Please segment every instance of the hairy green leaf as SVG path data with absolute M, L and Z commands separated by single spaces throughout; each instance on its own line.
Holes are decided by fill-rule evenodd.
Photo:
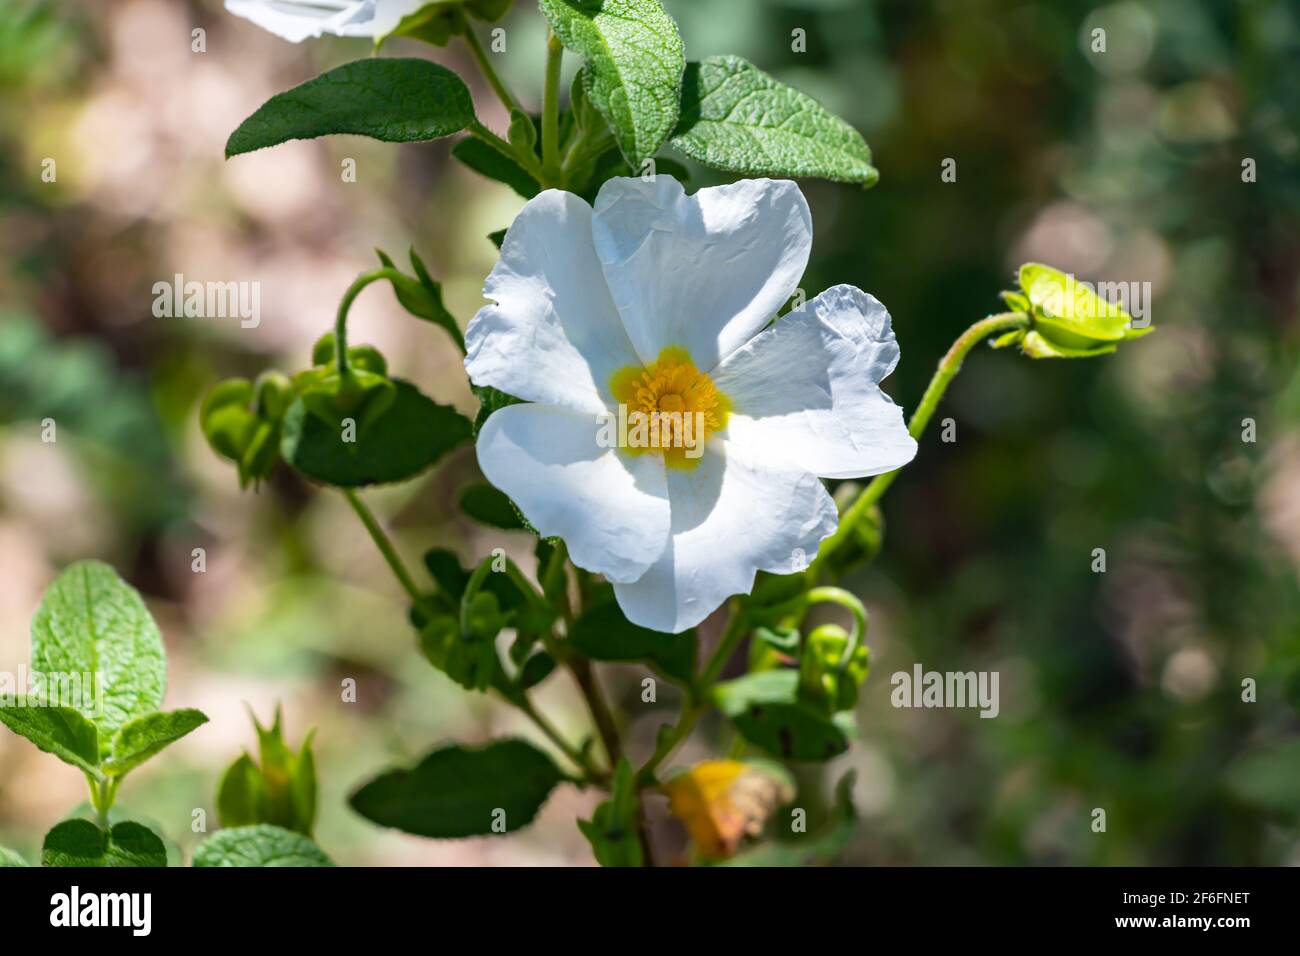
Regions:
M 132 719 L 160 709 L 166 685 L 165 655 L 160 632 L 137 592 L 123 581 L 109 565 L 85 560 L 69 566 L 47 589 L 32 622 L 32 670 L 64 679 L 80 674 L 83 682 L 98 678 L 97 695 L 82 694 L 76 708 L 97 726 L 103 738 L 108 738 Z
M 372 822 L 422 836 L 437 838 L 458 838 L 518 830 L 530 823 L 555 786 L 565 778 L 548 755 L 523 740 L 503 740 L 478 749 L 453 745 L 432 752 L 413 768 L 388 770 L 362 786 L 351 798 L 352 808 Z
M 491 145 L 476 137 L 467 137 L 454 144 L 451 154 L 471 169 L 488 178 L 505 184 L 525 199 L 532 199 L 540 190 L 540 185 L 532 175 L 512 158 L 507 156 Z
M 261 824 L 221 830 L 206 840 L 195 850 L 193 861 L 194 867 L 333 867 L 333 863 L 317 844 L 303 835 L 274 825 Z
M 134 822 L 119 822 L 106 831 L 85 818 L 62 821 L 46 834 L 42 851 L 42 865 L 49 867 L 165 867 L 167 863 L 166 847 L 160 837 L 144 825 Z
M 66 763 L 92 773 L 99 762 L 97 732 L 95 726 L 73 708 L 33 706 L 16 707 L 0 705 L 0 721 L 16 733 L 26 738 L 43 751 L 53 754 Z
M 467 516 L 484 525 L 504 530 L 522 530 L 526 527 L 516 507 L 507 495 L 491 485 L 481 483 L 468 486 L 461 492 L 459 502 L 462 510 Z
M 345 441 L 343 433 L 309 412 L 302 399 L 294 401 L 284 419 L 281 452 L 285 461 L 303 474 L 318 481 L 340 487 L 355 487 L 406 480 L 434 463 L 446 453 L 472 437 L 472 423 L 453 408 L 435 403 L 404 380 L 392 379 L 396 394 L 391 405 L 364 428 L 357 427 L 354 441 Z
M 853 728 L 851 711 L 831 716 L 799 698 L 799 674 L 796 670 L 782 669 L 756 672 L 718 685 L 713 689 L 714 700 L 746 740 L 774 755 L 794 761 L 826 761 L 846 751 Z
M 681 117 L 671 143 L 691 158 L 713 168 L 750 175 L 790 177 L 815 177 L 872 186 L 879 176 L 871 161 L 871 151 L 859 133 L 810 97 L 783 84 L 739 57 L 726 55 L 688 64 L 683 82 Z
M 143 763 L 168 746 L 209 721 L 207 716 L 195 709 L 184 709 L 179 711 L 153 713 L 136 719 L 123 726 L 113 737 L 109 755 L 103 768 L 110 775 L 120 776 Z
M 467 127 L 475 118 L 469 90 L 455 73 L 428 60 L 408 58 L 370 58 L 346 64 L 271 98 L 240 124 L 226 143 L 226 158 L 296 139 L 308 139 L 331 134 L 357 134 L 388 142 L 419 142 L 447 136 Z
M 565 47 L 586 57 L 585 92 L 609 124 L 625 156 L 634 167 L 653 155 L 677 126 L 685 65 L 684 47 L 676 25 L 659 0 L 540 0 L 541 9 Z

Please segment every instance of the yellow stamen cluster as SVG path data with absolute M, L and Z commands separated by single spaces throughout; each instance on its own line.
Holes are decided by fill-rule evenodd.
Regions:
M 707 375 L 697 368 L 684 348 L 670 347 L 664 349 L 653 363 L 645 367 L 634 366 L 621 369 L 611 378 L 610 389 L 615 401 L 626 408 L 626 417 L 632 427 L 623 446 L 633 454 L 649 451 L 662 452 L 669 467 L 692 468 L 699 462 L 706 437 L 726 427 L 731 403 Z M 642 421 L 647 427 L 637 429 Z

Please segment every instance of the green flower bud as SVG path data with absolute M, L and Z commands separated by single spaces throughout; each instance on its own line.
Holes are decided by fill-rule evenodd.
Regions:
M 1019 269 L 1020 291 L 1003 292 L 1001 296 L 1011 310 L 1025 313 L 1032 320 L 1029 328 L 1011 330 L 993 341 L 995 349 L 1018 344 L 1023 353 L 1033 358 L 1085 358 L 1114 352 L 1119 342 L 1140 337 L 1153 330 L 1152 326 L 1133 328 L 1131 317 L 1120 304 L 1107 301 L 1088 284 L 1077 280 L 1071 275 L 1039 263 L 1027 263 Z
M 330 365 L 335 359 L 336 350 L 335 333 L 331 330 L 322 335 L 313 346 L 311 354 L 311 361 L 314 366 Z
M 831 713 L 850 709 L 856 705 L 859 687 L 865 680 L 869 670 L 869 649 L 864 645 L 858 644 L 847 663 L 842 660 L 851 636 L 840 625 L 826 624 L 815 628 L 806 636 L 800 662 L 800 679 L 801 695 L 806 699 L 820 701 L 826 704 Z
M 265 823 L 280 826 L 311 837 L 316 813 L 317 783 L 311 746 L 314 732 L 309 732 L 300 749 L 292 751 L 283 738 L 281 709 L 277 706 L 272 727 L 266 729 L 251 714 L 259 742 L 259 759 L 255 762 L 246 752 L 228 768 L 219 785 L 217 804 L 222 827 L 242 826 Z
M 282 420 L 284 415 L 294 398 L 293 384 L 287 375 L 276 370 L 267 370 L 260 374 L 254 385 L 254 408 L 258 416 L 264 420 L 278 422 Z
M 462 634 L 458 617 L 450 614 L 438 614 L 429 619 L 420 632 L 420 648 L 431 664 L 467 689 L 484 690 L 491 686 L 498 672 L 499 666 L 494 640 L 496 630 L 481 638 L 475 634 L 491 631 L 491 625 L 484 620 L 493 613 L 487 601 L 478 605 L 478 616 L 471 610 L 471 635 Z M 479 595 L 495 602 L 491 595 Z M 494 613 L 499 617 L 499 609 Z
M 366 371 L 384 377 L 387 373 L 387 361 L 378 350 L 371 346 L 364 345 L 349 347 L 348 352 L 349 362 L 353 368 Z
M 292 388 L 287 377 L 277 372 L 268 372 L 260 376 L 255 386 L 246 379 L 232 379 L 220 383 L 206 396 L 200 411 L 200 423 L 206 439 L 216 453 L 237 463 L 241 488 L 252 482 L 257 483 L 270 475 L 279 459 L 280 421 L 292 398 Z

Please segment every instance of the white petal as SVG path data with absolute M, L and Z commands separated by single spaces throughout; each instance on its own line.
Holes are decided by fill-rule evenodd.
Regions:
M 510 496 L 541 535 L 563 537 L 574 564 L 615 581 L 635 580 L 663 553 L 669 534 L 669 504 L 663 459 L 654 455 L 627 456 L 598 445 L 595 417 L 538 404 L 520 404 L 500 409 L 489 417 L 477 439 L 477 454 L 481 470 L 491 483 Z
M 713 440 L 695 469 L 667 471 L 672 514 L 672 534 L 667 548 L 657 562 L 636 582 L 615 584 L 615 594 L 625 615 L 634 623 L 660 631 L 677 632 L 696 625 L 733 594 L 750 593 L 757 569 L 785 574 L 807 567 L 814 557 L 819 543 L 836 529 L 836 508 L 819 479 L 809 473 L 749 457 L 728 442 Z
M 360 36 L 374 38 L 381 38 L 392 32 L 404 18 L 427 4 L 428 0 L 365 0 L 362 8 L 338 24 L 337 33 L 342 36 Z
M 225 8 L 228 12 L 249 20 L 260 27 L 282 38 L 296 43 L 308 38 L 320 37 L 325 33 L 335 33 L 336 24 L 365 6 L 364 0 L 352 0 L 314 4 L 294 2 L 287 0 L 226 0 Z
M 783 317 L 723 362 L 714 375 L 715 384 L 732 400 L 733 408 L 725 435 L 730 442 L 764 456 L 784 461 L 824 477 L 844 478 L 874 475 L 901 467 L 914 457 L 917 446 L 904 425 L 902 410 L 878 386 L 898 362 L 899 350 L 887 311 L 877 299 L 851 286 L 839 285 L 825 291 L 802 308 Z
M 806 201 L 795 182 L 763 179 L 703 189 L 688 197 L 679 183 L 665 174 L 650 179 L 616 178 L 604 183 L 596 200 L 593 226 L 596 245 L 612 295 L 634 347 L 647 364 L 669 345 L 685 347 L 701 370 L 708 371 L 759 331 L 792 295 L 807 263 L 811 246 L 811 218 Z
M 393 30 L 403 18 L 423 6 L 426 0 L 226 0 L 225 7 L 228 12 L 247 19 L 266 30 L 294 43 L 328 34 L 347 36 L 382 37 Z
M 607 389 L 611 375 L 621 367 L 640 364 L 610 297 L 591 238 L 592 209 L 575 194 L 548 189 L 529 201 L 512 224 L 502 244 L 499 261 L 486 280 L 484 294 L 496 304 L 483 307 L 468 325 L 466 368 L 474 384 L 489 385 L 526 400 L 598 414 L 614 402 Z

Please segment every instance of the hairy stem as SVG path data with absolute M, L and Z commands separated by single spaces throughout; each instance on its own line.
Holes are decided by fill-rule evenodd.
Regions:
M 505 107 L 508 113 L 522 110 L 517 100 L 502 81 L 491 63 L 490 58 L 472 29 L 467 29 L 463 35 L 466 44 L 485 78 L 498 98 Z
M 977 344 L 993 334 L 1028 326 L 1029 318 L 1022 313 L 1002 313 L 977 321 L 957 338 L 941 361 L 909 423 L 908 432 L 915 439 L 919 440 L 950 383 L 960 370 L 965 357 Z M 811 579 L 816 580 L 829 557 L 849 539 L 855 527 L 891 485 L 900 472 L 896 470 L 875 476 L 842 516 L 836 532 L 823 542 L 809 571 Z
M 418 602 L 422 597 L 410 574 L 397 552 L 391 540 L 371 511 L 354 490 L 349 488 L 343 488 L 342 493 L 360 519 L 394 575 L 413 602 Z
M 349 371 L 347 351 L 346 322 L 352 304 L 363 289 L 373 282 L 387 279 L 397 284 L 403 277 L 397 270 L 386 267 L 359 275 L 348 288 L 341 299 L 336 315 L 335 330 L 336 365 L 341 376 L 346 377 Z
M 514 705 L 531 720 L 548 739 L 575 765 L 582 771 L 588 781 L 601 784 L 608 777 L 594 766 L 587 755 L 569 743 L 542 713 L 538 711 L 526 692 L 521 689 L 515 692 L 516 696 L 503 698 Z
M 563 53 L 563 45 L 553 32 L 548 32 L 542 119 L 542 140 L 543 172 L 546 178 L 546 185 L 562 185 L 559 181 L 560 172 L 558 130 L 559 111 L 558 100 Z

